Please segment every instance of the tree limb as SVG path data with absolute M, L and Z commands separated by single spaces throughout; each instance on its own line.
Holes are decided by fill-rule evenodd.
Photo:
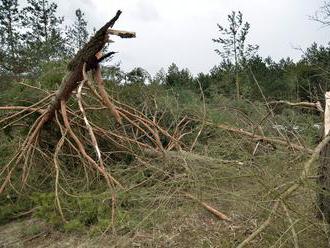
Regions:
M 299 102 L 295 103 L 283 100 L 278 100 L 280 101 L 272 101 L 268 103 L 271 105 L 275 105 L 282 104 L 290 106 L 297 107 L 310 108 L 323 113 L 324 111 L 322 107 L 320 102 L 318 101 L 314 103 L 312 102 Z

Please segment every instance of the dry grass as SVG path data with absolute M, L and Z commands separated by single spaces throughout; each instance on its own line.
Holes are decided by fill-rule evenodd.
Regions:
M 84 239 L 90 240 L 89 246 L 110 243 L 117 247 L 235 247 L 258 228 L 270 215 L 274 202 L 278 196 L 293 185 L 300 176 L 304 164 L 310 156 L 305 152 L 290 149 L 291 143 L 310 148 L 315 146 L 316 132 L 310 128 L 315 120 L 314 115 L 298 113 L 291 110 L 271 117 L 268 113 L 267 108 L 242 101 L 238 102 L 221 101 L 217 104 L 202 106 L 199 100 L 186 106 L 178 102 L 175 108 L 167 96 L 153 97 L 158 101 L 153 107 L 147 99 L 138 107 L 144 116 L 155 119 L 160 126 L 165 127 L 176 137 L 188 133 L 182 139 L 182 148 L 189 151 L 194 143 L 193 152 L 175 151 L 167 151 L 164 156 L 154 156 L 141 148 L 137 156 L 123 155 L 101 138 L 111 130 L 108 118 L 101 109 L 86 112 L 86 116 L 91 122 L 98 140 L 107 173 L 117 179 L 123 187 L 115 187 L 116 203 L 113 199 L 100 175 L 83 164 L 72 145 L 72 140 L 63 137 L 67 145 L 60 150 L 56 150 L 56 160 L 59 164 L 54 168 L 53 157 L 45 152 L 50 147 L 35 147 L 35 153 L 30 162 L 34 165 L 29 172 L 31 177 L 22 191 L 31 198 L 34 205 L 39 206 L 32 215 L 45 219 L 65 233 L 59 233 L 52 230 L 44 237 L 37 237 L 25 245 L 35 245 L 38 240 L 51 240 L 52 235 L 60 235 L 63 242 L 76 236 L 71 232 L 82 232 Z M 279 206 L 267 228 L 248 244 L 251 247 L 327 247 L 329 243 L 328 226 L 315 217 L 318 212 L 315 202 L 317 187 L 315 180 L 317 163 L 313 163 L 311 176 L 304 180 L 299 188 Z M 288 141 L 288 147 L 252 139 L 246 136 L 238 135 L 228 130 L 218 128 L 219 124 L 240 128 L 249 132 Z M 17 192 L 17 185 L 21 184 L 20 177 L 13 174 L 7 194 L 2 209 L 17 205 L 19 201 L 10 197 L 23 197 Z M 75 130 L 91 156 L 96 157 L 93 145 L 85 135 L 86 130 L 78 125 L 82 123 L 82 116 L 71 114 Z M 231 222 L 219 220 L 200 203 L 205 203 L 229 217 Z M 8 158 L 20 138 L 0 144 L 8 150 L 3 150 L 3 156 Z M 304 131 L 282 130 L 275 125 L 291 126 L 298 123 Z M 115 204 L 114 224 L 109 218 Z M 205 120 L 202 124 L 197 119 L 205 114 L 207 108 Z M 111 135 L 117 134 L 128 137 L 116 129 Z M 56 144 L 61 137 L 61 132 L 59 137 L 52 136 Z M 85 99 L 89 103 L 96 103 L 95 99 Z M 45 133 L 41 133 L 41 140 L 46 140 Z M 185 130 L 180 130 L 180 123 L 185 126 Z M 70 103 L 70 108 L 74 110 L 74 103 Z M 95 129 L 96 125 L 105 129 Z M 62 219 L 58 207 L 61 206 Z M 217 125 L 204 125 L 211 122 Z M 62 218 L 67 221 L 63 225 Z M 194 196 L 189 198 L 187 194 Z

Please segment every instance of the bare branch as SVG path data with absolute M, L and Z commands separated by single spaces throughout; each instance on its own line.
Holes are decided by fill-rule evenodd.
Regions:
M 268 103 L 271 105 L 276 105 L 281 104 L 296 107 L 300 107 L 313 109 L 315 110 L 323 113 L 324 111 L 322 107 L 320 102 L 318 101 L 314 103 L 310 102 L 297 102 L 295 103 L 283 100 L 278 100 L 280 101 L 272 101 Z
M 108 29 L 107 33 L 111 35 L 114 35 L 118 36 L 122 38 L 134 38 L 136 37 L 136 33 L 134 32 L 124 31 L 120 30 Z

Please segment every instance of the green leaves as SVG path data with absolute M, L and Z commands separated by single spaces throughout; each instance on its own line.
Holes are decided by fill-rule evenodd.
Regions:
M 76 18 L 74 23 L 71 27 L 70 26 L 66 32 L 66 39 L 68 46 L 70 55 L 74 54 L 84 46 L 88 40 L 88 36 L 89 36 L 87 29 L 87 22 L 84 18 L 84 13 L 80 10 L 82 9 L 76 9 L 75 14 Z
M 246 39 L 249 32 L 250 26 L 248 22 L 243 23 L 243 15 L 239 10 L 237 14 L 234 10 L 233 11 L 229 16 L 228 14 L 228 18 L 229 27 L 227 28 L 219 24 L 217 24 L 220 34 L 218 38 L 213 39 L 212 38 L 213 42 L 220 44 L 221 48 L 219 49 L 215 49 L 215 52 L 219 55 L 224 59 L 228 59 L 234 63 L 237 68 L 243 60 L 253 56 L 257 51 L 259 47 L 256 45 L 246 44 Z

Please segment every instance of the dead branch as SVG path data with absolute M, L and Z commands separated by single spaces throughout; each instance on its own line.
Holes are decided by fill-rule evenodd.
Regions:
M 11 110 L 15 111 L 32 112 L 36 112 L 40 114 L 42 114 L 45 110 L 43 109 L 30 107 L 18 106 L 0 106 L 0 110 Z M 11 118 L 13 118 L 12 116 Z
M 135 32 L 131 32 L 119 30 L 115 30 L 110 28 L 107 32 L 109 33 L 107 34 L 113 35 L 120 36 L 118 37 L 125 38 L 134 38 L 136 37 L 136 33 Z
M 231 222 L 231 219 L 227 216 L 216 209 L 212 207 L 204 202 L 200 201 L 199 199 L 192 195 L 188 193 L 185 193 L 185 196 L 193 200 L 198 202 L 200 204 L 207 210 L 218 218 L 218 219 L 226 221 Z
M 298 236 L 295 230 L 294 225 L 295 224 L 292 219 L 290 215 L 289 211 L 285 204 L 285 203 L 282 202 L 282 206 L 287 216 L 288 220 L 290 224 L 290 228 L 292 233 L 293 238 L 294 248 L 299 248 Z
M 57 206 L 63 222 L 67 222 L 64 216 L 61 205 L 58 192 L 59 184 L 59 172 L 60 168 L 58 160 L 58 154 L 60 150 L 63 145 L 65 140 L 66 132 L 65 132 L 58 143 L 56 147 L 53 160 L 54 160 L 55 174 L 55 197 Z
M 62 82 L 51 105 L 49 107 L 47 117 L 47 121 L 51 120 L 54 116 L 54 112 L 60 108 L 61 101 L 66 102 L 72 94 L 72 91 L 76 89 L 81 81 L 83 80 L 83 66 L 85 62 L 88 68 L 95 68 L 95 63 L 98 64 L 97 55 L 104 47 L 108 40 L 108 29 L 113 27 L 113 26 L 120 16 L 122 12 L 118 10 L 114 18 L 113 18 L 100 29 L 96 33 L 91 39 L 76 55 L 71 61 L 68 65 L 68 72 L 62 81 Z
M 323 150 L 326 145 L 330 142 L 330 135 L 327 135 L 322 141 L 314 150 L 312 155 L 308 161 L 306 161 L 306 162 L 300 176 L 292 186 L 291 186 L 281 194 L 279 196 L 275 201 L 269 216 L 267 220 L 255 231 L 241 243 L 236 248 L 240 248 L 244 247 L 259 234 L 265 229 L 268 227 L 271 222 L 272 219 L 278 208 L 280 203 L 284 202 L 286 198 L 287 198 L 295 192 L 301 186 L 302 186 L 304 181 L 308 179 L 310 175 L 309 175 L 312 165 L 320 156 L 321 151 Z
M 102 103 L 109 109 L 114 117 L 115 117 L 116 121 L 122 125 L 122 119 L 119 114 L 115 106 L 110 100 L 104 86 L 104 81 L 102 80 L 101 73 L 99 69 L 97 69 L 95 75 L 95 79 L 97 83 L 98 88 Z
M 86 69 L 86 64 L 84 64 L 83 69 L 83 73 L 84 79 L 81 83 L 78 88 L 77 94 L 78 104 L 81 112 L 83 116 L 86 127 L 88 129 L 91 140 L 95 150 L 98 158 L 99 166 L 102 170 L 104 175 L 105 173 L 106 175 L 106 170 L 104 164 L 99 146 L 92 127 L 89 122 L 84 109 L 82 102 L 82 89 L 84 85 L 85 82 L 88 81 L 85 69 Z M 116 199 L 115 194 L 113 188 L 114 184 L 111 176 L 107 179 L 106 180 L 111 191 L 112 205 L 112 218 L 111 216 L 112 222 L 112 227 L 114 227 L 115 209 L 115 205 Z M 101 77 L 98 79 L 101 80 Z M 109 179 L 110 179 L 112 180 L 110 182 Z
M 330 92 L 326 92 L 325 97 L 326 101 L 325 106 L 324 123 L 324 136 L 327 136 L 329 134 L 330 128 Z
M 305 152 L 312 154 L 314 151 L 306 147 L 296 144 L 294 144 L 286 140 L 278 138 L 268 137 L 255 134 L 242 129 L 232 127 L 222 124 L 214 124 L 210 122 L 206 122 L 207 125 L 212 126 L 234 133 L 248 137 L 255 141 L 265 142 L 270 143 L 282 145 L 290 148 L 294 150 Z
M 206 119 L 206 108 L 205 97 L 201 84 L 199 80 L 196 81 L 198 82 L 202 97 L 203 103 L 203 115 L 202 124 L 200 129 L 196 136 L 192 145 L 190 149 L 191 153 L 192 152 L 204 128 Z
M 280 101 L 272 101 L 268 103 L 271 105 L 286 105 L 294 107 L 301 107 L 315 110 L 316 111 L 323 113 L 324 111 L 322 107 L 320 102 L 318 101 L 314 103 L 310 102 L 296 102 L 296 103 L 283 100 L 278 100 Z

